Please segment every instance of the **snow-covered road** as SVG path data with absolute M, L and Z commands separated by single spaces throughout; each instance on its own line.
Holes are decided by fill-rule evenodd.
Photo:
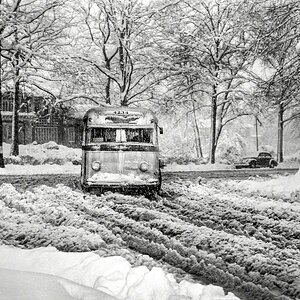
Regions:
M 31 248 L 51 245 L 62 251 L 87 251 L 101 249 L 103 255 L 122 255 L 134 265 L 162 266 L 180 278 L 195 276 L 199 280 L 222 286 L 226 291 L 232 291 L 241 298 L 254 299 L 287 299 L 295 299 L 300 296 L 300 203 L 251 195 L 240 190 L 229 189 L 218 181 L 210 181 L 200 186 L 186 181 L 179 180 L 175 182 L 163 184 L 163 193 L 154 200 L 150 200 L 142 196 L 127 196 L 110 192 L 102 196 L 84 195 L 81 191 L 62 185 L 55 187 L 38 185 L 29 191 L 19 192 L 12 184 L 1 184 L 0 189 L 0 239 L 7 244 L 20 247 Z M 150 255 L 147 260 L 142 254 Z

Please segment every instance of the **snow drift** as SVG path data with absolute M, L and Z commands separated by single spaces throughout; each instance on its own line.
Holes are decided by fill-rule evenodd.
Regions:
M 172 274 L 167 274 L 160 268 L 156 267 L 150 270 L 143 266 L 133 268 L 124 258 L 118 256 L 106 257 L 100 257 L 96 254 L 91 252 L 81 253 L 67 253 L 61 252 L 52 247 L 25 250 L 1 245 L 0 250 L 0 287 L 2 299 L 42 300 L 71 300 L 75 299 L 88 300 L 94 300 L 98 299 L 105 300 L 123 299 L 132 300 L 149 300 L 153 299 L 168 300 L 182 300 L 186 299 L 199 300 L 239 300 L 231 293 L 225 294 L 222 288 L 210 285 L 206 286 L 184 280 L 177 284 Z
M 276 178 L 270 179 L 269 180 L 258 178 L 255 180 L 245 180 L 240 182 L 236 182 L 232 181 L 229 183 L 224 183 L 224 185 L 230 186 L 242 191 L 250 193 L 250 194 L 255 193 L 258 195 L 276 198 L 281 198 L 293 202 L 295 201 L 300 202 L 300 170 L 294 175 L 286 176 L 280 176 Z

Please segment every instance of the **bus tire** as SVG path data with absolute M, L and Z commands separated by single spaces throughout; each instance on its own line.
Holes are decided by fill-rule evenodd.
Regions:
M 144 194 L 144 196 L 150 200 L 155 200 L 158 194 L 158 189 L 156 188 L 151 188 L 151 189 L 149 188 Z

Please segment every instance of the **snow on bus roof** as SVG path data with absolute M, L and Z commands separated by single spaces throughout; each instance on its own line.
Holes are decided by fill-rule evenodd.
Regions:
M 157 123 L 157 118 L 151 110 L 142 108 L 122 107 L 95 107 L 90 109 L 85 113 L 84 120 L 86 120 L 89 125 L 95 124 L 96 125 L 102 124 L 123 123 L 140 125 L 144 125 L 153 123 Z
M 87 110 L 86 114 L 84 115 L 87 115 L 92 112 L 102 113 L 106 113 L 118 111 L 142 113 L 151 113 L 153 116 L 154 114 L 150 109 L 144 108 L 128 107 L 124 106 L 108 107 L 96 106 Z

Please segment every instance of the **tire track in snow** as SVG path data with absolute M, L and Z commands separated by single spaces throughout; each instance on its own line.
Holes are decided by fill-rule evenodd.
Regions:
M 260 280 L 264 284 L 261 286 L 267 286 L 272 290 L 282 290 L 292 294 L 299 293 L 295 287 L 289 285 L 282 280 L 275 280 L 275 283 L 270 280 L 280 273 L 285 274 L 290 264 L 287 264 L 287 259 L 297 266 L 297 262 L 289 254 L 286 259 L 275 245 L 268 243 L 261 243 L 254 239 L 250 239 L 246 242 L 247 238 L 240 238 L 246 244 L 240 249 L 234 249 L 234 253 L 225 253 L 230 249 L 225 247 L 226 251 L 221 247 L 231 243 L 234 247 L 234 242 L 230 240 L 230 236 L 223 232 L 212 231 L 197 242 L 199 243 L 194 246 L 193 242 L 197 237 L 197 232 L 189 241 L 181 237 L 191 230 L 194 231 L 202 230 L 209 231 L 209 228 L 203 227 L 192 226 L 188 223 L 174 217 L 173 218 L 164 213 L 158 213 L 156 208 L 150 207 L 158 205 L 147 204 L 147 209 L 140 207 L 139 203 L 143 201 L 134 200 L 130 202 L 130 198 L 124 199 L 122 203 L 119 198 L 117 201 L 111 204 L 114 210 L 127 218 L 120 222 L 113 220 L 116 227 L 122 230 L 122 237 L 134 249 L 150 255 L 158 259 L 164 259 L 170 263 L 170 253 L 164 253 L 169 249 L 173 249 L 176 253 L 176 245 L 180 248 L 181 260 L 188 259 L 188 256 L 192 253 L 197 256 L 197 250 L 201 252 L 200 261 L 205 261 L 205 264 L 212 265 L 217 262 L 212 262 L 208 259 L 212 254 L 217 255 L 223 260 L 222 266 L 219 266 L 223 275 L 231 269 L 236 269 L 232 266 L 240 265 L 239 269 L 240 273 L 235 270 L 230 273 L 237 275 L 244 280 L 244 284 L 251 283 L 254 277 L 266 277 Z M 262 292 L 262 299 L 273 299 L 274 294 L 268 295 Z M 217 239 L 221 246 L 213 248 L 210 243 Z M 169 241 L 175 237 L 179 243 L 174 245 Z M 256 256 L 255 258 L 258 262 L 249 259 L 249 253 Z M 184 269 L 191 272 L 190 267 L 183 266 Z M 260 276 L 259 274 L 264 272 L 269 276 Z M 200 276 L 203 275 L 200 271 L 195 273 Z M 247 277 L 247 273 L 251 273 L 252 278 Z M 265 265 L 258 263 L 268 261 Z M 239 258 L 239 262 L 235 259 L 235 255 Z M 196 251 L 190 249 L 196 246 Z M 180 257 L 177 252 L 178 256 L 176 260 L 178 265 L 178 257 Z M 255 299 L 260 299 L 257 294 Z M 245 256 L 245 248 L 248 253 Z M 178 235 L 182 238 L 178 240 Z M 220 276 L 215 276 L 221 280 Z M 221 234 L 221 238 L 217 237 Z M 217 256 L 214 260 L 218 260 Z M 99 215 L 100 218 L 104 216 Z
M 60 244 L 64 251 L 72 251 L 84 248 L 92 239 L 104 240 L 108 243 L 120 243 L 141 252 L 180 268 L 205 280 L 222 286 L 228 290 L 240 292 L 252 299 L 291 299 L 299 297 L 299 290 L 295 268 L 299 270 L 299 251 L 292 249 L 281 249 L 272 243 L 267 243 L 253 237 L 234 234 L 207 226 L 200 226 L 192 223 L 190 214 L 183 220 L 178 212 L 183 206 L 183 201 L 178 199 L 187 193 L 185 186 L 177 185 L 172 197 L 159 197 L 154 201 L 139 197 L 110 194 L 101 197 L 86 195 L 61 187 L 54 189 L 46 187 L 43 193 L 33 190 L 34 196 L 27 194 L 15 194 L 5 202 L 7 216 L 11 220 L 2 232 L 6 232 L 3 236 L 18 245 L 34 247 L 48 243 L 47 234 L 60 228 L 62 240 Z M 22 230 L 22 222 L 27 222 L 37 229 L 34 233 L 26 237 L 30 232 L 26 231 L 22 234 L 14 235 L 14 231 Z M 84 243 L 78 243 L 74 236 L 82 226 L 84 239 Z M 188 193 L 185 201 L 194 203 L 196 200 Z M 12 225 L 17 220 L 21 223 L 18 227 Z M 40 229 L 41 233 L 35 241 L 34 237 Z M 210 213 L 216 212 L 217 204 Z M 91 246 L 98 246 L 94 241 Z M 225 207 L 219 205 L 220 211 Z M 1 222 L 0 227 L 6 225 Z M 115 238 L 108 239 L 108 235 Z M 169 190 L 169 195 L 174 191 Z M 57 240 L 57 237 L 49 237 Z M 49 229 L 44 230 L 44 226 Z

